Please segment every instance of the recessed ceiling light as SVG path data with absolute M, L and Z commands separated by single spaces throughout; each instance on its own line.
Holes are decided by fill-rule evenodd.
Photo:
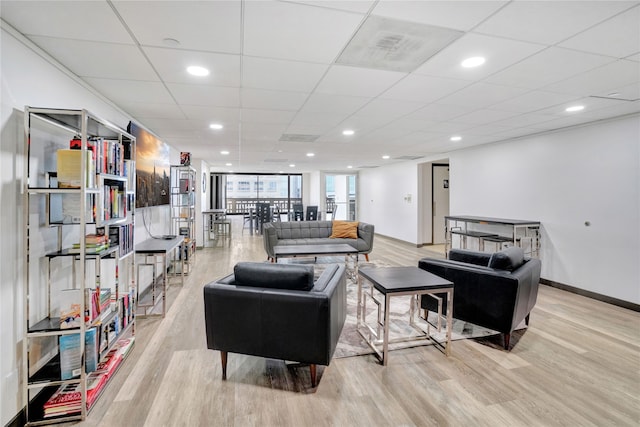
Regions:
M 450 137 L 450 141 L 455 141 L 453 142 L 459 141 L 463 138 L 460 136 L 455 135 L 455 136 Z
M 219 154 L 224 155 L 228 155 L 229 153 L 229 151 L 225 150 L 219 152 L 221 153 Z
M 163 44 L 167 46 L 174 47 L 176 47 L 180 45 L 180 43 L 177 39 L 171 38 L 164 38 L 163 40 Z
M 353 130 L 347 129 L 342 132 L 343 135 L 348 136 L 354 135 L 355 131 Z
M 225 166 L 232 166 L 232 163 L 226 163 Z
M 315 154 L 310 152 L 311 153 L 307 153 L 306 155 L 307 157 L 311 157 L 315 156 Z
M 295 167 L 295 164 L 290 164 L 289 167 Z
M 613 92 L 606 95 L 609 97 L 617 97 L 621 95 L 621 93 L 617 92 Z
M 284 172 L 281 170 L 279 171 L 277 172 L 281 174 Z
M 352 165 L 348 165 L 347 168 L 350 169 L 354 167 Z
M 390 158 L 390 156 L 388 155 L 384 155 L 383 154 L 382 159 L 386 159 L 385 160 Z
M 187 72 L 192 75 L 197 76 L 206 76 L 210 74 L 209 70 L 203 67 L 197 66 L 191 66 L 187 67 Z
M 209 125 L 210 128 L 215 130 L 219 130 L 223 129 L 224 126 L 221 124 L 217 123 L 213 123 Z
M 576 106 L 572 106 L 565 109 L 566 112 L 575 112 L 583 110 L 585 107 L 582 105 L 574 105 Z
M 229 170 L 229 173 L 233 173 L 234 171 L 233 170 Z
M 471 57 L 462 61 L 461 66 L 465 68 L 470 68 L 477 67 L 485 63 L 485 61 L 486 61 L 484 57 Z

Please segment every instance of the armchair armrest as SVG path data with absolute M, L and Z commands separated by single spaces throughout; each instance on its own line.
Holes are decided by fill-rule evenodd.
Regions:
M 277 231 L 273 224 L 269 223 L 265 223 L 263 226 L 263 240 L 264 248 L 269 258 L 275 258 L 275 254 L 273 248 L 277 245 L 278 241 Z

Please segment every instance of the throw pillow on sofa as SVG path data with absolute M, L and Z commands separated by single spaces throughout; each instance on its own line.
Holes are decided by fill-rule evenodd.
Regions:
M 338 220 L 334 220 L 332 223 L 332 233 L 329 238 L 347 238 L 356 239 L 358 238 L 357 231 L 359 222 L 353 222 Z

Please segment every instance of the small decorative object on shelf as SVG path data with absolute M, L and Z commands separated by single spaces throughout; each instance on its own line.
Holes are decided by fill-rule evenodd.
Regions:
M 25 319 L 22 360 L 22 386 L 26 425 L 37 425 L 85 419 L 88 412 L 131 347 L 134 329 L 133 306 L 136 287 L 132 252 L 135 198 L 135 137 L 123 130 L 85 110 L 71 110 L 25 107 L 25 155 L 23 179 L 24 230 L 23 235 L 24 307 Z
M 181 152 L 180 155 L 180 165 L 183 166 L 190 166 L 191 164 L 191 153 L 189 152 Z

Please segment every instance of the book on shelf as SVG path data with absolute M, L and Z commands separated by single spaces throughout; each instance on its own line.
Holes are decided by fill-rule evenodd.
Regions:
M 58 149 L 56 157 L 58 188 L 80 188 L 83 181 L 83 177 L 81 177 L 81 171 L 82 163 L 85 162 L 86 170 L 86 175 L 84 178 L 86 187 L 90 188 L 95 187 L 95 176 L 96 170 L 91 151 L 84 152 L 84 157 L 82 151 L 73 149 Z
M 72 334 L 68 335 L 63 335 L 59 337 L 60 367 L 62 380 L 67 380 L 80 376 L 81 372 L 81 361 L 82 359 L 80 349 L 80 334 Z
M 63 335 L 59 337 L 60 367 L 62 380 L 66 380 L 79 377 L 81 373 L 81 361 L 82 359 L 80 349 L 80 334 Z M 96 371 L 98 363 L 98 340 L 96 327 L 90 327 L 85 332 L 85 369 L 87 373 Z

